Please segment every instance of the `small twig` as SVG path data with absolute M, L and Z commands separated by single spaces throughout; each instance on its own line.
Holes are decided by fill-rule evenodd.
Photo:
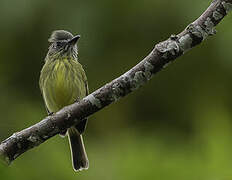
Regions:
M 199 44 L 209 35 L 214 35 L 216 32 L 214 28 L 232 8 L 232 0 L 214 0 L 203 14 L 199 18 L 189 25 L 188 25 L 186 29 L 177 35 L 171 35 L 171 37 L 165 41 L 158 43 L 149 55 L 142 60 L 142 61 L 127 72 L 116 79 L 95 91 L 79 102 L 63 108 L 59 112 L 47 117 L 38 123 L 30 127 L 19 132 L 14 133 L 12 136 L 0 143 L 0 159 L 1 159 L 8 164 L 18 157 L 20 155 L 30 149 L 41 144 L 43 142 L 75 124 L 79 123 L 82 119 L 100 110 L 106 106 L 118 100 L 122 97 L 135 90 L 151 79 L 152 75 L 164 68 L 171 62 L 186 52 L 186 51 Z

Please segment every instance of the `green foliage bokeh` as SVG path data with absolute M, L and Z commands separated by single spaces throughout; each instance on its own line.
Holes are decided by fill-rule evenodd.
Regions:
M 232 179 L 232 166 L 231 159 L 232 143 L 231 139 L 232 133 L 232 98 L 231 91 L 232 65 L 231 48 L 232 16 L 228 15 L 217 27 L 218 32 L 216 36 L 210 37 L 199 46 L 190 51 L 160 72 L 142 88 L 90 117 L 88 127 L 84 136 L 86 147 L 90 162 L 90 169 L 77 174 L 72 171 L 68 141 L 57 136 L 38 147 L 26 153 L 13 162 L 8 168 L 0 163 L 0 180 L 22 179 L 45 180 L 83 179 L 108 180 L 129 179 L 190 180 Z M 125 72 L 146 56 L 152 49 L 157 42 L 167 39 L 172 34 L 177 34 L 200 15 L 209 6 L 210 0 L 197 0 L 193 1 L 177 0 L 170 1 L 158 0 L 131 1 L 119 0 L 103 0 L 99 1 L 83 0 L 56 1 L 38 0 L 0 0 L 0 33 L 1 37 L 0 50 L 0 140 L 41 120 L 46 114 L 38 84 L 39 75 L 48 46 L 47 40 L 52 31 L 58 29 L 65 29 L 82 36 L 79 42 L 79 58 L 85 69 L 88 77 L 91 92 Z

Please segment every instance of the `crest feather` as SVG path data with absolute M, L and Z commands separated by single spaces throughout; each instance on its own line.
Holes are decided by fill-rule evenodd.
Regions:
M 49 39 L 47 40 L 52 43 L 54 42 L 66 40 L 69 40 L 73 38 L 73 36 L 70 32 L 63 30 L 57 30 L 53 31 Z

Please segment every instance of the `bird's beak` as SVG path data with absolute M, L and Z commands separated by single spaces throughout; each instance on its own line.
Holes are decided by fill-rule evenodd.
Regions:
M 80 35 L 77 35 L 75 36 L 70 40 L 68 42 L 69 45 L 75 45 L 80 37 Z

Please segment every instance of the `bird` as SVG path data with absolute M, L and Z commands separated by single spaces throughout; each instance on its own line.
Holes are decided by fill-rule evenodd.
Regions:
M 83 68 L 79 61 L 78 56 L 78 50 L 77 43 L 80 38 L 80 35 L 73 36 L 72 33 L 65 30 L 54 30 L 48 40 L 49 46 L 47 54 L 44 60 L 44 64 L 41 71 L 39 80 L 39 84 L 41 92 L 45 105 L 48 114 L 51 115 L 66 106 L 74 103 L 79 101 L 89 94 L 87 77 Z M 71 153 L 72 163 L 74 171 L 80 171 L 84 169 L 88 169 L 89 163 L 84 144 L 82 135 L 85 130 L 87 123 L 87 118 L 84 118 L 79 124 L 75 125 L 60 133 L 61 136 L 64 136 L 68 135 Z

